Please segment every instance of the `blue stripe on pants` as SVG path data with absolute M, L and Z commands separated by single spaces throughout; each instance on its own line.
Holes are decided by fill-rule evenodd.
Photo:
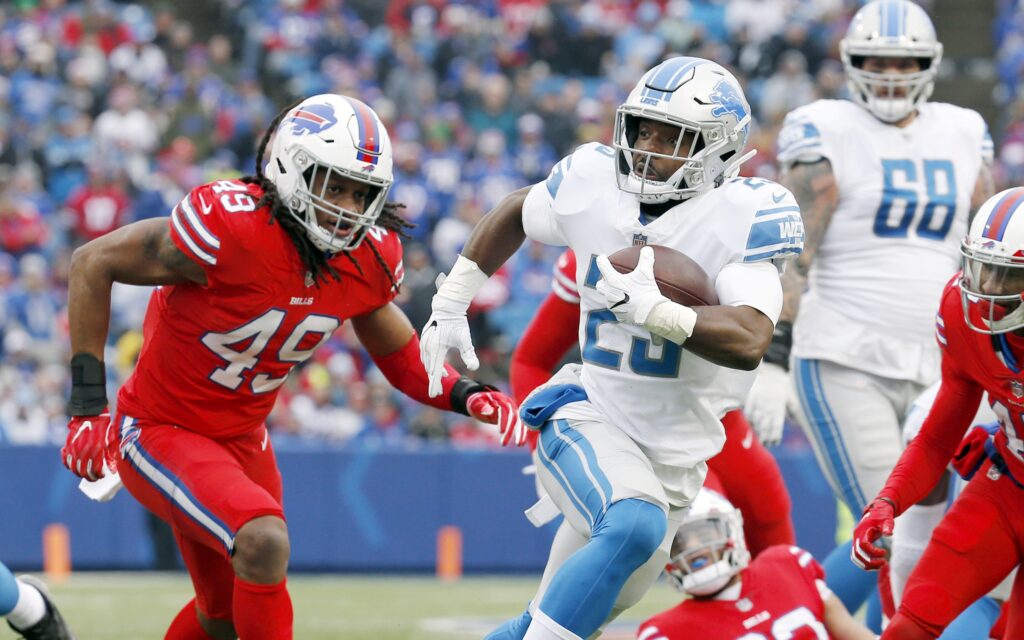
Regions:
M 810 426 L 811 434 L 826 461 L 825 472 L 839 489 L 840 496 L 854 515 L 860 514 L 866 505 L 865 499 L 836 420 L 825 397 L 820 372 L 820 361 L 795 359 L 797 373 L 796 378 L 799 399 Z
M 600 469 L 594 449 L 584 436 L 570 426 L 565 419 L 551 420 L 542 427 L 538 447 L 539 459 L 561 486 L 575 507 L 586 518 L 592 530 L 599 524 L 612 499 L 612 487 L 604 472 Z

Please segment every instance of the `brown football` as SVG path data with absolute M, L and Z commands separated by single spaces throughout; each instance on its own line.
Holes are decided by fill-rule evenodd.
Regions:
M 719 304 L 714 284 L 700 265 L 684 254 L 671 248 L 658 245 L 649 245 L 654 251 L 654 274 L 661 293 L 674 302 L 688 306 L 703 306 Z M 610 263 L 621 273 L 629 273 L 636 268 L 642 246 L 632 246 L 617 251 L 608 257 Z

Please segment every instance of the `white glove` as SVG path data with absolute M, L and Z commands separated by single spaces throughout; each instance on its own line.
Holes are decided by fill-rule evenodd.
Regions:
M 619 273 L 611 264 L 605 255 L 600 255 L 595 259 L 602 276 L 596 285 L 597 290 L 605 296 L 609 308 L 620 322 L 641 326 L 644 326 L 653 308 L 659 304 L 668 300 L 660 291 L 654 277 L 653 269 L 654 263 L 654 253 L 650 247 L 644 247 L 641 251 L 636 268 L 629 274 Z
M 777 364 L 763 362 L 758 371 L 757 376 L 747 398 L 744 412 L 759 440 L 766 446 L 774 446 L 781 441 L 790 390 L 789 374 L 783 367 Z
M 445 367 L 447 352 L 453 348 L 458 349 L 467 368 L 475 371 L 480 364 L 473 346 L 466 313 L 474 295 L 488 278 L 474 262 L 460 255 L 449 276 L 439 275 L 437 281 L 438 291 L 432 299 L 432 313 L 421 333 L 420 340 L 420 355 L 428 376 L 428 397 L 437 397 L 443 392 L 442 380 L 446 372 Z

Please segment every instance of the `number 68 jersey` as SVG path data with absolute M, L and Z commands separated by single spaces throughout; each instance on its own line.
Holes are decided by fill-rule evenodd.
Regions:
M 162 424 L 171 424 L 215 438 L 228 438 L 258 429 L 273 407 L 279 389 L 292 367 L 310 357 L 346 319 L 369 312 L 390 302 L 398 292 L 373 252 L 372 244 L 385 260 L 396 284 L 403 278 L 401 243 L 396 235 L 375 227 L 351 254 L 361 271 L 342 254 L 329 261 L 342 278 L 338 282 L 329 277 L 317 286 L 307 272 L 292 241 L 279 223 L 270 223 L 269 208 L 255 206 L 264 193 L 259 186 L 235 181 L 221 181 L 195 188 L 173 210 L 169 220 L 171 238 L 179 249 L 206 271 L 207 286 L 191 283 L 158 287 L 151 296 L 144 323 L 144 341 L 136 368 L 118 394 L 118 412 Z
M 945 103 L 928 102 L 920 106 L 917 117 L 905 128 L 884 124 L 854 102 L 843 100 L 820 100 L 794 110 L 786 118 L 778 139 L 779 161 L 785 165 L 828 160 L 838 188 L 839 199 L 810 269 L 808 291 L 803 295 L 794 331 L 793 356 L 804 359 L 823 359 L 880 376 L 928 384 L 936 378 L 940 357 L 932 337 L 932 319 L 946 281 L 959 269 L 959 244 L 966 232 L 972 195 L 983 163 L 991 162 L 993 146 L 983 119 L 976 112 Z
M 594 261 L 599 254 L 609 255 L 632 244 L 663 245 L 684 253 L 699 264 L 714 283 L 721 305 L 750 306 L 776 321 L 783 298 L 778 274 L 784 260 L 801 252 L 804 231 L 795 199 L 786 188 L 767 180 L 735 178 L 714 189 L 676 204 L 653 220 L 642 219 L 638 199 L 617 189 L 613 149 L 593 142 L 583 146 L 557 164 L 546 181 L 533 186 L 523 206 L 523 224 L 528 237 L 548 244 L 569 246 L 576 255 L 576 283 L 580 296 L 581 380 L 591 405 L 638 444 L 648 457 L 659 464 L 690 467 L 717 454 L 726 439 L 718 417 L 743 403 L 755 373 L 719 367 L 672 342 L 656 340 L 644 328 L 617 322 L 596 285 L 601 275 Z

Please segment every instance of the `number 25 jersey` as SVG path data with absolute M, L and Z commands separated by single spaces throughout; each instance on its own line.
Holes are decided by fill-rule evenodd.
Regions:
M 169 220 L 171 237 L 178 248 L 206 271 L 207 286 L 191 283 L 159 287 L 151 296 L 144 324 L 144 342 L 136 368 L 118 395 L 118 413 L 161 423 L 176 425 L 217 439 L 236 436 L 259 428 L 273 407 L 279 389 L 292 367 L 310 357 L 346 319 L 365 314 L 390 302 L 397 293 L 391 279 L 373 253 L 376 247 L 397 284 L 403 276 L 401 243 L 396 235 L 375 227 L 351 254 L 359 269 L 343 254 L 329 260 L 340 275 L 340 282 L 329 277 L 317 286 L 307 272 L 290 237 L 278 222 L 271 223 L 268 207 L 255 207 L 262 194 L 260 187 L 236 181 L 221 181 L 196 188 L 174 208 Z

